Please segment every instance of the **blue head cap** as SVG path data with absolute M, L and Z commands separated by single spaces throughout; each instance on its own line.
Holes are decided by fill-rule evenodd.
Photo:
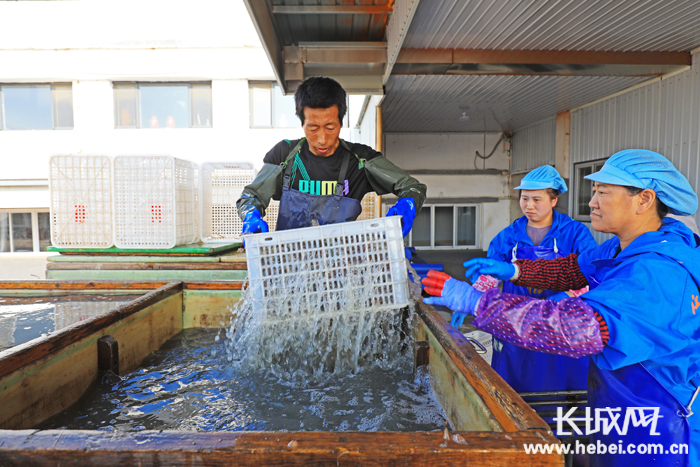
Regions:
M 668 207 L 670 213 L 683 216 L 692 215 L 698 210 L 698 198 L 687 180 L 674 166 L 670 161 L 660 154 L 648 150 L 630 149 L 615 153 L 607 160 L 601 170 L 584 178 L 600 183 L 635 187 L 654 190 L 658 199 Z
M 549 165 L 545 165 L 537 168 L 528 173 L 522 180 L 519 186 L 513 189 L 532 190 L 538 190 L 551 188 L 557 190 L 560 194 L 567 191 L 567 186 L 564 180 L 555 168 Z

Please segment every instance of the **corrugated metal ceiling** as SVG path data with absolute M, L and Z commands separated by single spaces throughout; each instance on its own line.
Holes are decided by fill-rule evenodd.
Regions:
M 511 131 L 524 127 L 537 121 L 606 96 L 649 79 L 645 77 L 536 76 L 481 76 L 422 75 L 418 76 L 392 76 L 387 84 L 386 95 L 383 105 L 383 125 L 386 132 L 456 132 Z M 467 121 L 460 121 L 463 111 L 471 118 Z
M 689 51 L 700 44 L 700 1 L 696 0 L 533 0 L 421 0 L 403 45 L 404 48 L 455 48 L 478 49 L 547 50 L 614 51 Z
M 302 42 L 335 41 L 383 41 L 388 14 L 275 14 L 275 18 L 280 38 L 284 45 L 293 45 Z M 349 5 L 378 6 L 391 4 L 393 0 L 271 0 L 270 3 L 273 7 L 278 6 L 340 6 Z
M 596 52 L 686 52 L 700 46 L 700 0 L 420 0 L 410 25 L 400 31 L 407 33 L 401 49 L 472 49 L 517 51 L 522 50 Z M 452 132 L 516 130 L 562 111 L 587 103 L 648 79 L 624 68 L 624 58 L 618 68 L 629 76 L 524 76 L 512 71 L 516 75 L 440 75 L 429 67 L 422 74 L 391 75 L 385 86 L 386 97 L 382 105 L 385 131 L 431 131 Z M 278 39 L 262 41 L 271 45 L 271 61 L 291 89 L 303 78 L 318 73 L 316 67 L 363 92 L 370 86 L 356 84 L 357 78 L 369 76 L 369 72 L 327 47 L 329 62 L 313 62 L 300 51 L 298 61 L 291 60 L 289 46 L 301 48 L 300 43 L 317 43 L 309 46 L 320 47 L 329 42 L 370 42 L 386 41 L 386 23 L 391 14 L 381 13 L 405 5 L 414 5 L 416 0 L 245 0 L 258 13 L 270 17 L 271 23 L 259 33 Z M 385 62 L 374 60 L 373 77 L 378 78 Z M 468 106 L 469 122 L 458 121 L 464 106 Z M 414 73 L 423 62 L 416 62 L 402 72 Z M 458 63 L 469 71 L 470 62 Z M 381 93 L 381 79 L 375 90 Z M 393 63 L 387 61 L 387 68 L 392 69 Z M 283 55 L 279 49 L 287 46 Z

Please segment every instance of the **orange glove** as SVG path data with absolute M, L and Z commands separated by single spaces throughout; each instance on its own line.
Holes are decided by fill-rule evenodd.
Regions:
M 452 279 L 452 277 L 446 273 L 433 270 L 429 270 L 426 278 L 422 279 L 422 283 L 426 286 L 424 290 L 429 294 L 435 296 L 441 296 L 444 284 L 447 280 Z

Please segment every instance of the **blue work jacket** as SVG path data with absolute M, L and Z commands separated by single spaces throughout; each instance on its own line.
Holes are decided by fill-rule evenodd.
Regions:
M 682 223 L 674 219 L 665 218 L 660 230 L 643 234 L 620 252 L 620 240 L 616 237 L 605 242 L 593 250 L 580 256 L 578 260 L 580 268 L 588 280 L 591 290 L 580 297 L 605 319 L 610 331 L 609 341 L 602 352 L 591 357 L 599 369 L 614 370 L 639 363 L 684 406 L 688 405 L 700 380 L 700 248 L 700 239 Z M 700 416 L 696 415 L 688 418 L 692 431 L 700 431 Z

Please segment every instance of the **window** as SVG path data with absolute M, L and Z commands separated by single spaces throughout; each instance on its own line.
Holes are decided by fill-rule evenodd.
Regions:
M 46 251 L 46 247 L 50 245 L 50 216 L 49 212 L 41 211 L 0 211 L 0 252 L 33 252 Z
M 438 248 L 451 249 L 474 248 L 478 247 L 479 208 L 475 205 L 424 205 L 414 221 L 412 230 L 407 239 L 408 245 L 421 249 L 431 249 Z
M 284 96 L 280 88 L 276 83 L 266 82 L 249 82 L 249 94 L 250 128 L 299 128 L 300 122 L 296 114 L 296 108 L 293 95 Z M 343 124 L 344 128 L 349 126 L 349 112 L 347 112 Z
M 2 84 L 0 88 L 0 130 L 40 130 L 73 129 L 73 122 L 72 84 L 46 84 L 34 85 Z
M 590 222 L 590 210 L 589 203 L 592 196 L 593 182 L 584 178 L 584 177 L 600 170 L 604 164 L 605 160 L 599 160 L 595 161 L 580 163 L 574 165 L 574 172 L 575 176 L 574 181 L 574 219 L 586 222 Z
M 212 106 L 211 83 L 114 83 L 115 105 L 115 128 L 212 128 Z

